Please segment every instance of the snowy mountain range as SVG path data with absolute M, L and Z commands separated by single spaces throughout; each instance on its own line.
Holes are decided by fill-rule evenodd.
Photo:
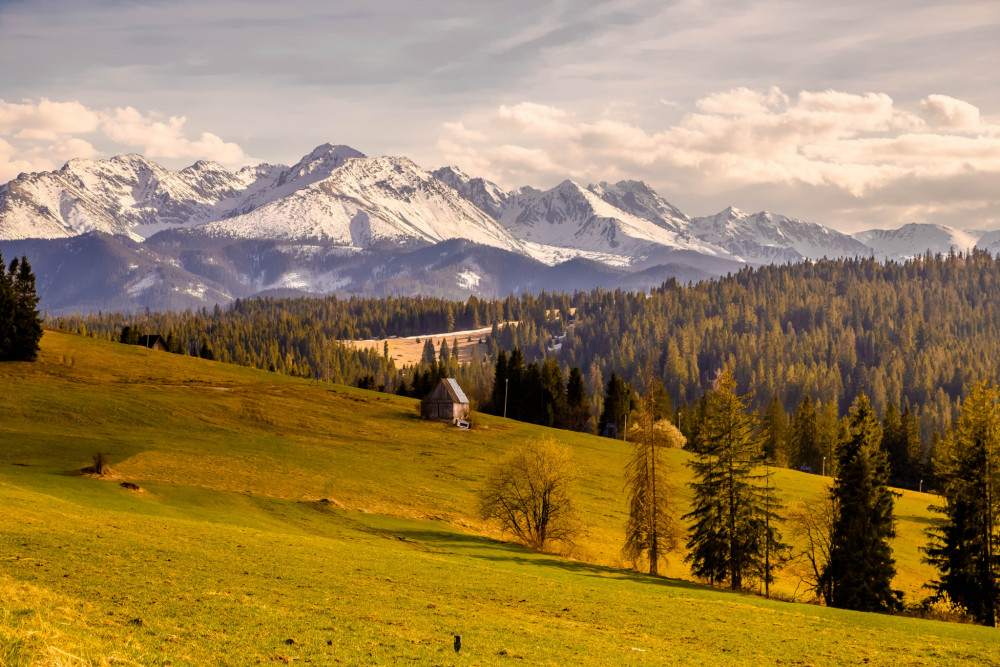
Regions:
M 429 173 L 406 157 L 368 157 L 348 146 L 323 144 L 289 167 L 263 164 L 231 172 L 216 163 L 201 161 L 175 172 L 136 154 L 97 161 L 74 159 L 55 172 L 23 174 L 0 188 L 0 250 L 8 255 L 28 252 L 37 272 L 43 305 L 52 311 L 99 308 L 196 307 L 259 293 L 434 294 L 458 298 L 473 294 L 492 296 L 534 289 L 580 289 L 594 286 L 644 288 L 672 277 L 694 281 L 752 265 L 848 256 L 901 259 L 926 252 L 965 251 L 977 245 L 1000 250 L 1000 232 L 962 231 L 938 225 L 910 224 L 896 230 L 870 230 L 850 236 L 824 226 L 769 212 L 750 214 L 731 207 L 711 217 L 688 217 L 644 183 L 630 180 L 584 186 L 568 180 L 544 192 L 528 186 L 512 192 L 450 166 Z M 94 269 L 66 271 L 89 256 L 104 258 Z

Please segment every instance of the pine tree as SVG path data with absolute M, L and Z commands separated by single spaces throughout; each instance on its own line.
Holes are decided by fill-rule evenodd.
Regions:
M 806 469 L 813 473 L 819 473 L 822 465 L 822 455 L 819 450 L 818 435 L 818 417 L 816 409 L 808 393 L 798 407 L 791 426 L 791 446 L 793 454 L 793 464 L 795 469 Z
M 507 367 L 509 383 L 507 416 L 521 421 L 524 417 L 522 407 L 525 403 L 525 389 L 527 369 L 524 362 L 524 357 L 520 348 L 514 347 L 508 358 L 508 363 Z
M 762 444 L 763 452 L 765 459 L 777 465 L 783 466 L 787 465 L 788 418 L 783 406 L 779 397 L 775 394 L 769 403 L 761 424 L 764 438 Z
M 551 357 L 547 357 L 541 368 L 541 384 L 542 404 L 544 412 L 541 423 L 547 426 L 554 426 L 562 424 L 566 410 L 566 392 L 562 372 L 557 361 Z
M 498 415 L 503 415 L 505 411 L 508 387 L 508 365 L 506 352 L 500 350 L 497 355 L 495 365 L 495 371 L 490 403 L 492 413 Z
M 894 403 L 890 402 L 887 406 L 882 424 L 883 435 L 882 446 L 888 457 L 890 476 L 890 481 L 896 486 L 904 486 L 906 480 L 909 476 L 910 463 L 909 458 L 909 444 L 906 433 L 904 432 L 900 413 Z
M 199 357 L 208 360 L 215 360 L 216 356 L 214 351 L 206 337 L 203 337 L 199 349 Z
M 650 575 L 658 574 L 658 563 L 665 553 L 676 548 L 680 531 L 673 517 L 671 502 L 672 491 L 667 482 L 667 471 L 660 451 L 666 444 L 662 435 L 656 430 L 657 412 L 657 397 L 652 380 L 646 380 L 646 394 L 638 401 L 637 437 L 633 438 L 633 452 L 625 471 L 629 508 L 623 556 L 636 564 L 642 557 L 648 560 Z
M 439 348 L 438 356 L 439 362 L 447 366 L 451 356 L 450 349 L 446 339 L 442 338 Z
M 1000 409 L 997 389 L 980 382 L 968 388 L 957 425 L 955 444 L 942 472 L 944 506 L 933 508 L 945 516 L 943 525 L 928 531 L 932 540 L 926 551 L 926 560 L 938 569 L 941 577 L 931 584 L 938 597 L 946 597 L 981 623 L 995 627 L 1000 599 L 1000 555 L 998 551 L 998 528 L 1000 524 Z
M 612 371 L 605 395 L 603 410 L 599 420 L 598 433 L 604 436 L 607 424 L 614 424 L 619 437 L 624 436 L 626 427 L 627 418 L 634 407 L 634 390 Z
M 813 472 L 819 472 L 827 476 L 835 476 L 837 469 L 836 453 L 841 441 L 847 438 L 846 422 L 839 418 L 836 403 L 833 401 L 829 401 L 820 409 L 817 424 L 817 430 L 819 451 L 822 456 L 819 470 Z
M 11 358 L 13 348 L 15 344 L 14 291 L 13 278 L 7 272 L 7 267 L 0 253 L 0 360 L 7 360 Z
M 571 430 L 581 431 L 585 428 L 590 415 L 590 404 L 583 375 L 579 367 L 571 367 L 567 384 L 567 413 L 565 427 Z
M 426 338 L 422 352 L 421 363 L 427 364 L 434 363 L 438 360 L 437 359 L 432 339 L 430 338 Z
M 894 497 L 888 486 L 888 463 L 881 445 L 881 428 L 866 395 L 861 393 L 851 410 L 850 436 L 838 449 L 838 475 L 831 490 L 837 510 L 831 542 L 830 557 L 822 576 L 822 583 L 830 589 L 830 606 L 864 611 L 889 612 L 899 609 L 901 593 L 891 587 L 895 565 L 889 540 L 895 536 Z
M 920 482 L 923 478 L 926 463 L 923 445 L 920 435 L 920 428 L 918 418 L 911 410 L 909 400 L 906 400 L 900 419 L 900 424 L 902 444 L 906 452 L 906 458 L 908 466 L 902 481 L 908 488 L 919 488 Z
M 756 432 L 757 414 L 746 412 L 751 396 L 738 396 L 732 371 L 727 365 L 706 396 L 703 416 L 698 431 L 697 456 L 689 463 L 694 473 L 692 511 L 683 517 L 691 522 L 688 531 L 688 559 L 695 575 L 706 578 L 713 583 L 727 580 L 733 590 L 742 588 L 752 580 L 763 581 L 766 588 L 772 579 L 774 570 L 787 548 L 781 541 L 777 503 L 770 481 L 770 471 L 759 469 L 764 460 Z
M 0 360 L 33 361 L 37 356 L 42 335 L 41 319 L 37 310 L 38 299 L 35 286 L 35 277 L 25 255 L 20 260 L 16 258 L 11 262 L 8 273 L 0 255 Z

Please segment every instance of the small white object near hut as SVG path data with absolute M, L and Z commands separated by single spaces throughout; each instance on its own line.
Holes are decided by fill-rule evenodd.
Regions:
M 459 420 L 464 420 L 469 414 L 469 403 L 468 399 L 455 379 L 451 378 L 441 379 L 439 384 L 421 401 L 421 414 L 423 418 L 433 420 L 454 423 Z

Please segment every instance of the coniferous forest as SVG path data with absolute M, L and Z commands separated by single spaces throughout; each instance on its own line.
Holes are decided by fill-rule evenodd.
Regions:
M 611 376 L 632 385 L 650 368 L 661 379 L 686 437 L 694 438 L 700 401 L 722 367 L 730 365 L 736 385 L 771 428 L 787 432 L 768 454 L 782 465 L 813 470 L 834 465 L 833 442 L 846 427 L 847 411 L 862 392 L 869 397 L 873 412 L 886 420 L 895 483 L 916 487 L 928 473 L 935 449 L 956 418 L 966 385 L 976 380 L 1000 380 L 1000 263 L 984 251 L 967 254 L 926 255 L 901 264 L 864 259 L 840 259 L 747 269 L 717 280 L 685 285 L 671 281 L 647 293 L 598 290 L 455 302 L 432 298 L 318 298 L 238 300 L 226 308 L 179 313 L 104 313 L 50 319 L 53 326 L 117 340 L 125 326 L 166 337 L 175 351 L 203 356 L 206 345 L 215 359 L 282 372 L 418 396 L 436 376 L 455 375 L 480 407 L 497 410 L 494 387 L 497 357 L 502 350 L 510 363 L 516 348 L 527 376 L 541 378 L 548 358 L 556 360 L 562 387 L 576 367 L 589 401 L 588 421 L 567 414 L 559 424 L 551 412 L 519 416 L 525 420 L 597 430 Z M 483 357 L 460 365 L 452 354 L 402 369 L 376 349 L 360 350 L 340 344 L 340 340 L 441 333 L 490 326 Z M 545 373 L 553 385 L 553 363 Z

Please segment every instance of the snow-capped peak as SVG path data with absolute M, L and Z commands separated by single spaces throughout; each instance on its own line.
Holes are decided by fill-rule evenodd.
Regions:
M 597 185 L 589 185 L 588 190 L 615 207 L 633 215 L 650 221 L 666 229 L 680 233 L 686 233 L 690 221 L 682 212 L 664 199 L 643 181 L 623 180 L 613 184 L 602 182 Z
M 506 192 L 496 184 L 482 178 L 471 178 L 456 166 L 446 166 L 431 172 L 433 176 L 456 190 L 460 195 L 497 220 L 501 217 L 503 209 L 511 198 L 511 193 Z
M 503 213 L 501 223 L 519 239 L 544 246 L 617 256 L 627 263 L 631 263 L 656 251 L 666 249 L 689 250 L 717 257 L 730 255 L 726 251 L 617 208 L 590 190 L 570 180 L 566 180 L 548 191 L 524 190 L 513 197 Z
M 877 257 L 896 259 L 906 259 L 923 254 L 928 251 L 935 253 L 953 251 L 958 252 L 966 252 L 977 246 L 982 239 L 986 236 L 985 232 L 974 230 L 962 230 L 944 225 L 928 223 L 908 223 L 897 229 L 875 229 L 855 233 L 853 237 L 871 248 Z
M 690 232 L 702 240 L 719 245 L 753 263 L 771 263 L 782 257 L 784 261 L 796 260 L 795 255 L 816 260 L 823 257 L 866 255 L 869 251 L 865 245 L 852 237 L 824 226 L 765 211 L 750 214 L 731 206 L 716 215 L 691 219 Z M 775 250 L 781 250 L 783 254 L 776 255 Z
M 448 239 L 459 238 L 523 254 L 523 246 L 487 214 L 462 197 L 452 188 L 419 167 L 407 157 L 383 157 L 375 158 L 351 157 L 326 178 L 239 216 L 207 225 L 203 228 L 211 234 L 247 238 L 264 238 L 314 240 L 358 248 L 367 248 L 389 243 L 396 245 L 435 243 Z

